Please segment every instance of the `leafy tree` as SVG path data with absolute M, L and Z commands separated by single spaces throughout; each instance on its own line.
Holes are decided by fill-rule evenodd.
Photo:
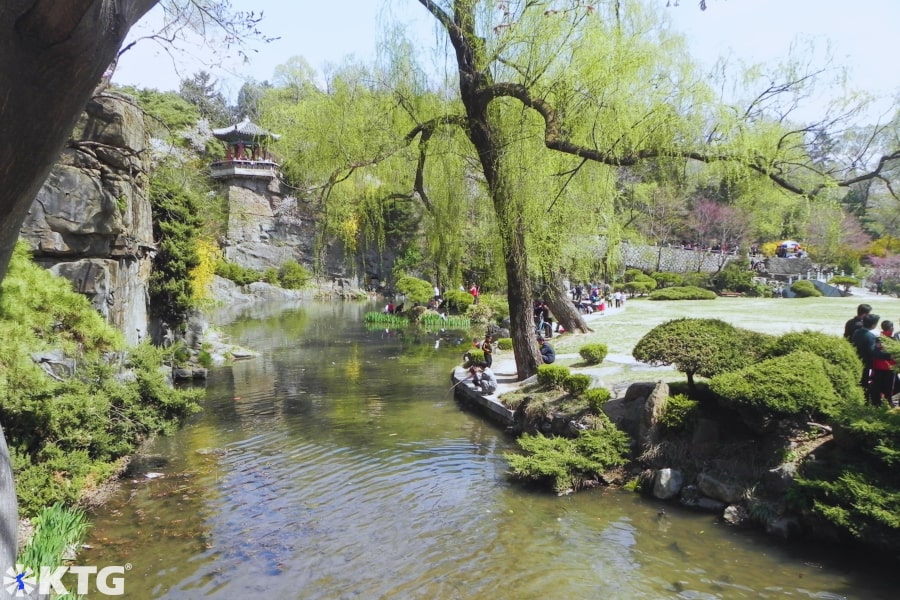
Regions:
M 723 372 L 736 370 L 752 363 L 752 354 L 742 342 L 740 331 L 729 323 L 716 319 L 699 319 L 683 318 L 666 322 L 654 328 L 638 341 L 633 351 L 634 359 L 654 365 L 673 365 L 680 371 L 687 375 L 689 387 L 695 389 L 694 375 L 710 377 Z
M 208 120 L 213 127 L 221 127 L 227 125 L 233 118 L 222 93 L 217 90 L 218 84 L 207 71 L 200 71 L 188 79 L 182 80 L 180 85 L 179 94 L 185 101 L 196 107 L 202 117 Z
M 396 286 L 397 291 L 406 296 L 407 300 L 414 304 L 426 304 L 433 296 L 433 288 L 429 282 L 414 277 L 406 276 L 397 281 Z
M 191 271 L 200 264 L 197 242 L 201 224 L 196 199 L 203 192 L 193 188 L 191 183 L 177 177 L 172 170 L 161 169 L 155 173 L 150 186 L 150 200 L 153 217 L 154 238 L 158 243 L 158 251 L 154 259 L 154 266 L 149 283 L 149 290 L 151 314 L 175 328 L 183 326 L 195 304 L 191 279 Z
M 131 27 L 155 5 L 158 0 L 120 0 L 113 5 L 106 0 L 46 1 L 27 0 L 8 10 L 0 11 L 0 87 L 7 91 L 7 99 L 0 108 L 0 138 L 17 142 L 0 145 L 0 162 L 7 174 L 0 192 L 0 278 L 5 277 L 21 225 L 32 202 L 64 146 L 88 100 L 115 57 Z M 0 442 L 0 563 L 13 564 L 15 557 L 17 513 L 5 440 Z M 195 0 L 194 4 L 218 8 L 200 16 L 216 15 L 218 24 L 226 26 L 245 21 L 239 16 L 233 19 L 226 3 L 209 0 Z M 193 22 L 209 25 L 210 17 Z M 27 153 L 20 145 L 28 144 Z M 56 89 L 61 93 L 46 93 Z

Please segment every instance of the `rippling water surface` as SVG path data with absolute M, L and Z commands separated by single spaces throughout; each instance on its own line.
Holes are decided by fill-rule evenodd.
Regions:
M 429 599 L 682 598 L 896 598 L 890 575 L 852 565 L 847 556 L 823 555 L 810 548 L 781 546 L 770 539 L 717 524 L 715 518 L 648 501 L 628 492 L 595 490 L 561 498 L 507 481 L 502 453 L 514 444 L 501 430 L 460 409 L 450 392 L 449 371 L 463 351 L 455 343 L 463 333 L 404 333 L 367 328 L 361 323 L 365 305 L 317 304 L 277 311 L 267 307 L 234 318 L 226 328 L 234 342 L 262 351 L 259 358 L 212 371 L 204 409 L 175 436 L 154 441 L 114 501 L 97 515 L 83 564 L 106 565 L 131 564 L 125 581 L 127 598 Z M 148 479 L 146 471 L 163 475 Z

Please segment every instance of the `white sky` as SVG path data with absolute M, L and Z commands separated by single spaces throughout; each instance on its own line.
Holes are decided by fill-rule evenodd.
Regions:
M 900 28 L 900 0 L 708 0 L 709 10 L 699 11 L 697 0 L 681 0 L 678 8 L 665 8 L 667 0 L 649 0 L 668 13 L 677 28 L 688 36 L 694 55 L 706 64 L 725 53 L 747 61 L 770 61 L 785 56 L 794 40 L 813 38 L 822 49 L 830 42 L 835 62 L 851 69 L 853 87 L 879 96 L 900 94 L 900 68 L 896 64 L 896 41 Z M 243 64 L 236 58 L 225 62 L 225 68 L 209 68 L 195 58 L 207 53 L 202 47 L 179 57 L 176 64 L 153 43 L 141 43 L 122 58 L 114 82 L 164 90 L 177 90 L 180 80 L 204 68 L 220 82 L 227 97 L 233 100 L 244 79 L 272 80 L 274 68 L 293 56 L 302 56 L 320 73 L 327 64 L 338 65 L 349 55 L 366 61 L 374 57 L 378 32 L 383 22 L 406 22 L 430 48 L 435 44 L 430 17 L 416 0 L 232 0 L 233 8 L 265 15 L 259 28 L 268 36 L 281 38 L 268 44 L 257 44 L 248 64 Z M 139 35 L 141 23 L 131 33 Z

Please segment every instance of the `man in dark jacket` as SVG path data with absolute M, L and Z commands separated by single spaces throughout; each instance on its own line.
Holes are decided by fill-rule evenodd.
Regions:
M 875 405 L 880 404 L 880 394 L 877 386 L 873 384 L 871 373 L 875 359 L 890 359 L 891 355 L 883 350 L 879 341 L 879 336 L 875 330 L 880 320 L 880 315 L 869 313 L 862 318 L 862 326 L 853 333 L 851 340 L 863 364 L 862 374 L 860 383 L 867 392 L 868 399 Z
M 555 352 L 551 345 L 541 336 L 537 336 L 537 341 L 539 345 L 543 364 L 550 364 L 554 362 L 556 357 Z
M 869 304 L 860 304 L 857 308 L 857 315 L 846 322 L 844 332 L 844 338 L 851 342 L 854 332 L 856 331 L 861 327 L 863 318 L 871 312 L 872 308 Z

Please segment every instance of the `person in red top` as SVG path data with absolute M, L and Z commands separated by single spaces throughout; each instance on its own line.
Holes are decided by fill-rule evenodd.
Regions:
M 872 365 L 872 385 L 875 389 L 873 392 L 873 397 L 880 398 L 889 405 L 893 405 L 892 398 L 895 392 L 897 375 L 894 370 L 895 360 L 888 358 L 873 358 Z M 883 320 L 881 323 L 881 336 L 893 339 L 894 333 L 894 324 L 889 320 Z

